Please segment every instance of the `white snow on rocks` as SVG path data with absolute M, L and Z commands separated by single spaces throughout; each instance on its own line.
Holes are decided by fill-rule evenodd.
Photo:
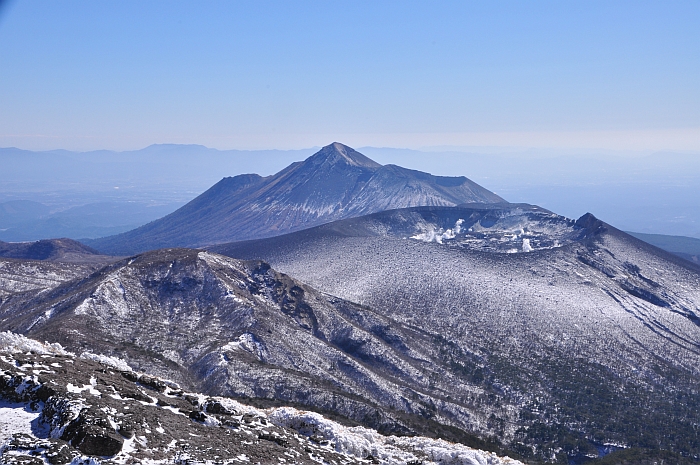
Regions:
M 0 332 L 0 352 L 8 352 L 12 353 L 23 352 L 32 352 L 38 354 L 63 355 L 74 355 L 64 349 L 59 343 L 43 343 L 9 331 Z
M 52 355 L 75 356 L 75 354 L 66 350 L 58 343 L 50 343 L 46 342 L 42 343 L 19 334 L 8 331 L 0 332 L 0 352 L 19 353 L 25 353 L 30 352 L 43 355 Z M 89 351 L 84 351 L 79 358 L 95 361 L 111 367 L 121 371 L 133 371 L 126 361 L 120 358 L 99 354 L 95 354 Z M 55 363 L 50 366 L 60 368 L 60 364 Z
M 122 359 L 115 357 L 91 353 L 93 352 L 86 351 L 81 354 L 80 357 L 81 358 L 98 362 L 104 365 L 110 366 L 118 370 L 123 371 L 132 371 L 132 369 L 127 362 Z
M 73 393 L 79 394 L 86 390 L 89 393 L 94 396 L 101 396 L 101 392 L 96 389 L 96 379 L 93 377 L 90 378 L 90 384 L 86 384 L 81 387 L 74 386 L 70 383 L 67 384 L 67 391 Z
M 274 424 L 294 429 L 304 436 L 319 438 L 328 442 L 328 446 L 339 452 L 360 458 L 364 458 L 370 455 L 384 464 L 401 464 L 418 460 L 425 465 L 442 464 L 467 465 L 483 465 L 517 464 L 521 462 L 508 458 L 501 458 L 492 453 L 473 449 L 459 444 L 454 444 L 443 440 L 420 437 L 408 437 L 384 436 L 373 430 L 362 427 L 346 427 L 323 417 L 318 413 L 302 411 L 289 407 L 268 410 L 268 419 Z
M 516 465 L 521 463 L 509 458 L 501 458 L 492 453 L 476 450 L 462 445 L 429 438 L 384 436 L 373 430 L 361 427 L 347 427 L 325 418 L 319 414 L 288 407 L 281 407 L 264 410 L 249 406 L 228 398 L 212 398 L 201 394 L 183 393 L 194 399 L 200 408 L 212 400 L 231 412 L 232 417 L 240 422 L 238 428 L 266 433 L 265 429 L 269 422 L 279 427 L 290 429 L 293 435 L 313 449 L 333 451 L 348 458 L 348 462 L 365 461 L 369 455 L 383 464 L 404 464 L 408 462 L 420 462 L 426 465 L 448 464 L 459 465 Z M 33 437 L 59 437 L 67 423 L 47 425 L 39 422 L 40 410 L 32 411 L 24 404 L 0 403 L 0 447 L 18 433 L 23 433 Z M 0 339 L 3 343 L 0 351 L 15 352 L 33 348 L 36 354 L 40 350 L 52 350 L 62 355 L 72 356 L 57 345 L 43 344 L 12 333 L 0 333 Z M 97 396 L 102 395 L 97 389 L 97 380 L 93 375 L 87 384 L 80 387 L 67 383 L 67 392 L 79 394 L 84 392 Z M 70 400 L 66 413 L 69 420 L 75 419 L 86 406 L 84 398 Z M 132 440 L 127 440 L 121 453 L 114 457 L 114 463 L 121 463 L 119 459 L 128 459 Z M 82 456 L 75 459 L 73 463 L 100 465 L 100 458 Z M 207 414 L 202 424 L 211 427 L 222 428 L 221 422 Z M 88 359 L 110 362 L 112 358 L 89 353 Z M 173 407 L 152 403 L 152 407 L 173 411 Z M 249 415 L 259 420 L 247 423 L 242 421 L 244 415 Z M 161 435 L 166 432 L 159 422 L 156 429 Z M 135 441 L 147 448 L 148 444 L 139 437 Z M 163 462 L 155 459 L 152 464 Z M 162 379 L 165 384 L 173 384 Z

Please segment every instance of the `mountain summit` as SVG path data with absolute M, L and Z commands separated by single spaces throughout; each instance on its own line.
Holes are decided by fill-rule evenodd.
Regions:
M 130 254 L 163 247 L 197 247 L 219 243 L 275 236 L 333 221 L 391 209 L 419 206 L 454 206 L 465 203 L 502 203 L 503 199 L 465 177 L 441 177 L 392 165 L 382 165 L 347 146 L 335 141 L 304 161 L 294 163 L 276 174 L 268 177 L 248 174 L 225 178 L 183 207 L 163 218 L 126 233 L 86 242 L 102 252 L 116 254 Z
M 379 168 L 383 166 L 353 149 L 338 142 L 335 142 L 323 148 L 320 151 L 308 158 L 306 162 L 313 164 L 320 164 L 327 163 L 329 164 L 344 163 L 348 165 L 369 168 Z

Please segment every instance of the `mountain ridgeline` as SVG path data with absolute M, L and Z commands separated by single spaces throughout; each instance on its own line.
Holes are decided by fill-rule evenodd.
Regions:
M 29 242 L 11 243 L 0 241 L 0 257 L 20 259 L 60 261 L 66 262 L 109 261 L 111 257 L 100 256 L 98 252 L 91 248 L 77 241 L 65 238 L 61 239 L 51 239 Z
M 294 163 L 275 175 L 264 177 L 253 174 L 246 174 L 224 179 L 180 209 L 163 218 L 126 233 L 84 242 L 103 253 L 122 255 L 166 247 L 195 247 L 278 235 L 341 219 L 392 209 L 416 206 L 453 206 L 465 203 L 494 203 L 505 202 L 502 198 L 464 177 L 441 177 L 392 165 L 381 165 L 349 147 L 339 143 L 333 143 L 302 162 Z

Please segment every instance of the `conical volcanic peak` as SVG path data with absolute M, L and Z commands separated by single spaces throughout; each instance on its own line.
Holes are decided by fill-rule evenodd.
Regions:
M 380 168 L 382 165 L 374 161 L 357 151 L 339 142 L 336 142 L 324 147 L 318 152 L 307 159 L 304 163 L 317 164 L 321 164 L 325 163 L 332 164 L 343 164 L 353 166 L 368 168 Z
M 308 228 L 333 221 L 391 209 L 420 206 L 453 206 L 466 203 L 504 203 L 502 198 L 464 177 L 442 177 L 389 165 L 384 166 L 343 144 L 336 142 L 325 147 L 304 161 L 294 163 L 278 173 L 264 178 L 254 175 L 244 175 L 225 179 L 172 214 L 134 230 L 119 235 L 85 242 L 102 252 L 123 255 L 164 247 L 197 247 L 240 240 L 264 238 Z

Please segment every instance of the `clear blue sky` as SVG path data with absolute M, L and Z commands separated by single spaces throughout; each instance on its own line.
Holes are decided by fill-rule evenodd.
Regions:
M 471 145 L 652 150 L 661 149 L 700 150 L 700 1 L 494 1 L 472 2 L 251 1 L 241 2 L 43 1 L 15 0 L 0 7 L 0 145 L 34 149 L 135 149 L 154 143 L 196 143 L 218 148 L 295 148 L 324 145 L 335 140 L 355 145 L 407 147 Z

